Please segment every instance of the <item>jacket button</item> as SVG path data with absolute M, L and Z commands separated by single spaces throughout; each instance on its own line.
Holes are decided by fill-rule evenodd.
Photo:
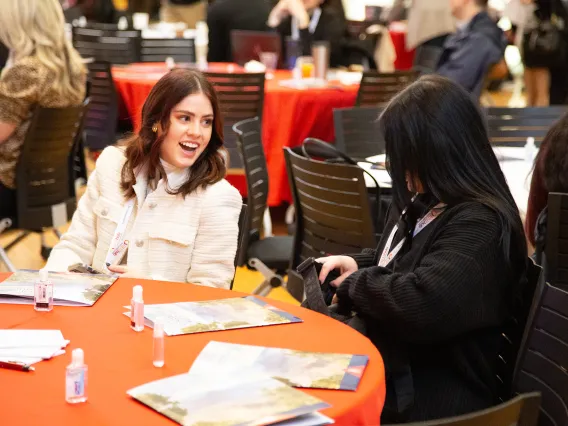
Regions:
M 155 202 L 150 202 L 149 207 L 150 209 L 154 209 L 157 205 L 157 203 Z
M 106 216 L 108 213 L 108 209 L 104 208 L 101 211 L 101 215 L 104 216 Z
M 141 239 L 137 239 L 135 242 L 136 246 L 139 247 L 143 247 L 144 243 L 145 242 Z

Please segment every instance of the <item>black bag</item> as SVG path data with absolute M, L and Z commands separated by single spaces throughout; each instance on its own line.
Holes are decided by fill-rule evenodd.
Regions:
M 526 66 L 530 68 L 550 68 L 565 64 L 567 51 L 566 36 L 558 22 L 559 19 L 554 14 L 550 20 L 539 21 L 536 27 L 525 32 L 523 39 L 523 53 Z
M 331 317 L 346 324 L 365 335 L 366 330 L 364 321 L 359 317 L 350 311 L 346 312 L 341 310 L 338 305 L 331 305 L 332 299 L 335 293 L 335 288 L 328 283 L 339 276 L 334 272 L 330 273 L 325 282 L 320 284 L 319 278 L 319 274 L 322 264 L 316 262 L 312 256 L 303 262 L 297 268 L 297 272 L 302 276 L 304 283 L 305 299 L 301 306 Z

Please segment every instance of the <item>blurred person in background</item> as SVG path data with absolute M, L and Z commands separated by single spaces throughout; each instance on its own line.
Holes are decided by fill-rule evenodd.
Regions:
M 474 98 L 479 99 L 487 75 L 492 65 L 499 63 L 503 58 L 508 42 L 503 32 L 490 17 L 487 12 L 487 6 L 488 0 L 450 0 L 452 13 L 457 20 L 458 31 L 445 41 L 442 54 L 438 64 L 436 72 L 451 79 L 459 84 L 472 94 Z
M 302 56 L 311 56 L 311 44 L 315 41 L 327 41 L 330 45 L 330 67 L 336 67 L 343 64 L 343 39 L 346 33 L 346 24 L 341 3 L 324 0 L 280 0 L 270 13 L 268 20 L 268 26 L 277 29 L 283 40 L 289 36 L 301 42 Z
M 207 22 L 209 30 L 209 39 L 208 62 L 233 62 L 230 36 L 232 30 L 266 31 L 268 27 L 266 23 L 271 9 L 271 0 L 217 0 L 209 6 L 207 13 Z
M 202 0 L 162 0 L 160 11 L 160 20 L 166 22 L 173 23 L 182 22 L 186 24 L 188 28 L 192 29 L 196 28 L 196 23 L 200 21 L 205 21 L 207 8 L 207 2 Z
M 0 40 L 10 51 L 9 60 L 0 77 L 0 218 L 9 217 L 14 218 L 16 211 L 16 196 L 15 175 L 16 167 L 24 140 L 34 109 L 39 106 L 56 108 L 80 105 L 84 101 L 86 85 L 86 69 L 80 56 L 65 37 L 63 12 L 59 0 L 4 0 L 0 17 Z
M 568 193 L 568 113 L 549 130 L 542 143 L 538 154 L 535 160 L 535 164 L 531 182 L 525 226 L 528 241 L 536 248 L 535 254 L 537 262 L 542 264 L 540 260 L 545 248 L 547 224 L 547 209 L 548 193 L 553 192 Z

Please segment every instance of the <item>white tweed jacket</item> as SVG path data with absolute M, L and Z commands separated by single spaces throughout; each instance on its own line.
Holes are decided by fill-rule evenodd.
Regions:
M 155 190 L 147 195 L 147 181 L 144 174 L 138 174 L 134 188 L 136 195 L 135 205 L 126 229 L 125 239 L 129 241 L 126 263 L 130 272 L 142 277 L 169 281 L 188 282 L 202 285 L 229 288 L 234 275 L 234 259 L 237 247 L 238 229 L 238 220 L 242 204 L 241 195 L 227 181 L 223 180 L 204 189 L 200 189 L 185 197 L 168 194 L 163 180 L 160 180 Z M 66 271 L 69 266 L 76 263 L 90 264 L 97 270 L 102 270 L 110 243 L 123 211 L 125 202 L 120 186 L 121 171 L 126 159 L 121 148 L 109 147 L 103 151 L 89 180 L 86 192 L 80 200 L 69 229 L 53 249 L 46 266 L 51 271 Z

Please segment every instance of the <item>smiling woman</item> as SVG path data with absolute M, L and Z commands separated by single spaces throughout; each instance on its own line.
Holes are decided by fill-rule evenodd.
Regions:
M 129 276 L 175 281 L 185 281 L 198 284 L 228 288 L 234 274 L 234 258 L 237 246 L 238 222 L 242 201 L 238 191 L 225 180 L 227 154 L 223 144 L 222 122 L 216 93 L 210 83 L 197 71 L 177 69 L 167 74 L 154 86 L 145 103 L 142 112 L 142 125 L 139 133 L 126 140 L 118 147 L 108 147 L 100 156 L 95 170 L 89 180 L 86 194 L 82 198 L 69 230 L 53 250 L 47 264 L 49 270 L 64 270 L 76 263 L 88 264 L 101 271 L 109 271 Z

